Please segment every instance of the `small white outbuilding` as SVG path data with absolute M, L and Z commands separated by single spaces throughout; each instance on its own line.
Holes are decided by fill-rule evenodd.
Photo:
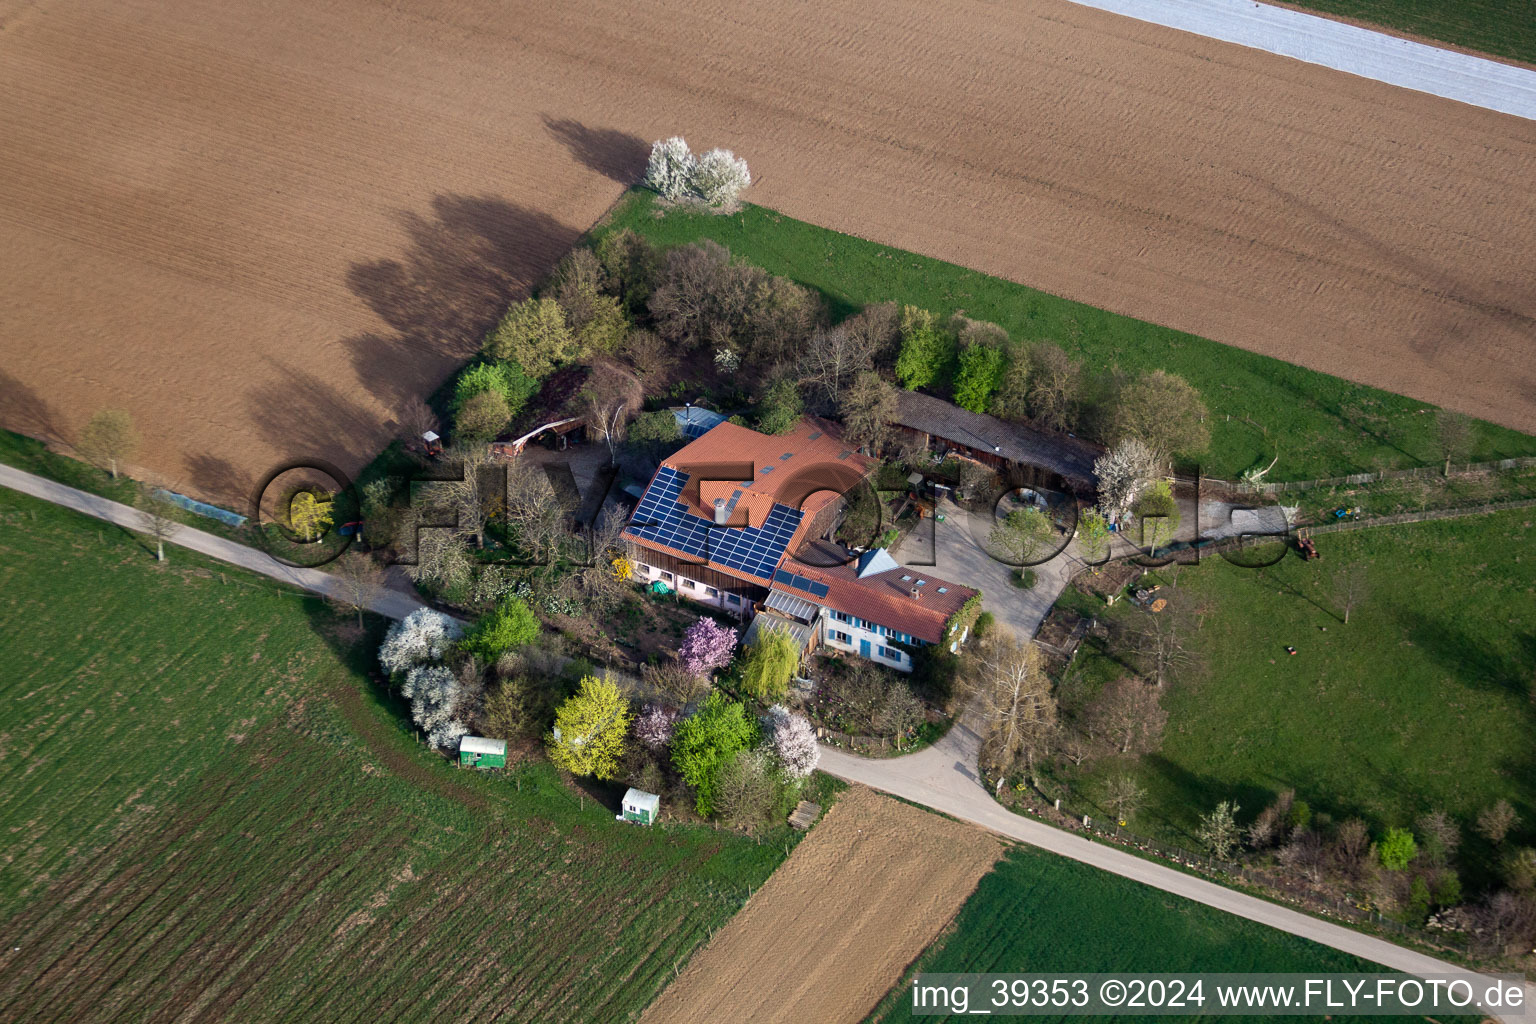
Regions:
M 658 817 L 660 799 L 658 795 L 644 792 L 634 788 L 629 788 L 622 799 L 622 813 L 616 816 L 616 820 L 629 821 L 647 825 L 654 823 Z

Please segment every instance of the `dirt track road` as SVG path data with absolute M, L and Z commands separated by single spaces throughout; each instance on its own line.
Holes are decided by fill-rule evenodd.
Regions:
M 96 407 L 128 407 L 147 437 L 140 460 L 176 487 L 217 498 L 240 493 L 274 462 L 317 453 L 353 469 L 379 448 L 405 395 L 426 393 L 469 353 L 508 295 L 526 290 L 639 172 L 647 140 L 674 131 L 745 154 L 760 179 L 753 199 L 795 216 L 1013 278 L 1049 290 L 1536 431 L 1536 124 L 1058 1 L 898 0 L 872 21 L 868 5 L 587 0 L 564 4 L 431 0 L 404 9 L 368 1 L 0 1 L 0 421 L 31 433 L 69 437 Z

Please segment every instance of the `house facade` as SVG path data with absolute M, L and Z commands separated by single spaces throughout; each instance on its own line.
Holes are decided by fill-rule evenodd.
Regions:
M 643 495 L 623 535 L 639 583 L 660 584 L 684 597 L 720 608 L 750 622 L 747 643 L 755 631 L 774 626 L 791 632 L 806 650 L 820 646 L 865 658 L 901 671 L 912 671 L 912 655 L 900 647 L 942 643 L 947 622 L 977 591 L 901 566 L 887 551 L 850 552 L 828 539 L 842 506 L 841 495 L 866 477 L 874 463 L 845 446 L 834 426 L 808 418 L 786 435 L 765 435 L 725 421 L 711 427 L 660 466 Z

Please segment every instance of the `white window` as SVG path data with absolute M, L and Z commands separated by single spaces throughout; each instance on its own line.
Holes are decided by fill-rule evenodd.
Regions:
M 662 571 L 661 576 L 664 582 L 672 582 L 674 578 L 672 573 L 666 571 Z
M 880 658 L 891 660 L 899 664 L 902 662 L 902 653 L 898 650 L 882 646 L 878 648 Z
M 679 577 L 679 588 L 693 588 L 697 586 L 695 582 L 689 579 Z
M 735 594 L 727 594 L 726 599 L 729 604 L 738 606 L 742 603 L 740 597 Z
M 843 632 L 834 630 L 829 633 L 831 639 L 836 642 L 848 645 L 852 645 L 852 638 L 850 634 Z
M 636 568 L 639 573 L 648 575 L 653 571 L 653 567 L 643 562 L 636 562 Z
M 707 596 L 712 599 L 717 598 L 719 595 L 717 588 L 706 586 L 705 591 Z

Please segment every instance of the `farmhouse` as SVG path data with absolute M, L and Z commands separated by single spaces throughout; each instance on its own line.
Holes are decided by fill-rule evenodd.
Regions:
M 770 624 L 792 633 L 807 650 L 822 644 L 910 672 L 912 656 L 897 645 L 939 644 L 949 620 L 977 591 L 901 567 L 887 551 L 849 552 L 829 539 L 847 491 L 867 477 L 874 463 L 845 445 L 833 425 L 807 418 L 787 434 L 770 436 L 725 421 L 713 426 L 662 464 L 647 487 L 624 534 L 639 583 L 675 589 L 680 595 L 736 613 L 743 621 L 756 615 L 745 642 Z
M 974 460 L 1003 473 L 1013 486 L 1024 486 L 1091 495 L 1095 485 L 1093 463 L 1102 450 L 1087 441 L 973 412 L 937 398 L 912 391 L 900 391 L 897 398 L 896 415 L 890 424 L 899 438 L 916 441 L 938 455 L 952 455 Z

